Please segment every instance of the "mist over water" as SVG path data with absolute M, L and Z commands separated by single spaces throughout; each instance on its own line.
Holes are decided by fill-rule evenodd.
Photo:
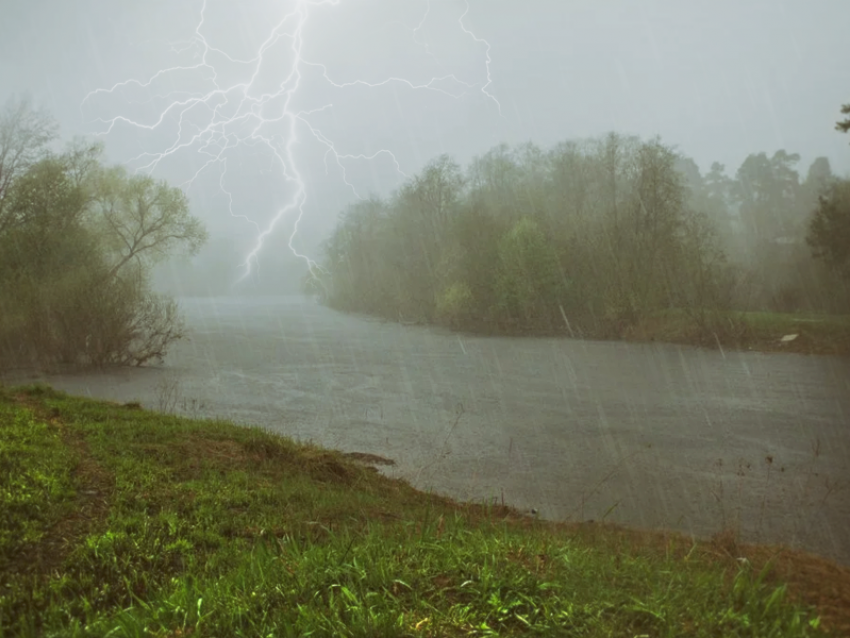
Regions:
M 396 462 L 381 471 L 411 481 L 415 486 L 466 500 L 501 502 L 557 520 L 604 520 L 642 527 L 664 527 L 706 537 L 727 527 L 740 527 L 742 541 L 789 544 L 850 564 L 850 364 L 842 358 L 704 350 L 681 346 L 555 339 L 468 336 L 433 327 L 411 326 L 338 313 L 303 297 L 181 299 L 191 329 L 189 339 L 176 345 L 164 366 L 46 377 L 58 390 L 118 401 L 140 400 L 144 407 L 197 416 L 227 418 L 344 451 L 375 454 Z

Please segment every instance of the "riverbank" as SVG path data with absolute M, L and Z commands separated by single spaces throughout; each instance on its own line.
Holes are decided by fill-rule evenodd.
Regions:
M 71 397 L 42 387 L 0 389 L 0 477 L 4 512 L 0 534 L 0 626 L 10 635 L 230 635 L 348 635 L 355 636 L 580 634 L 590 636 L 630 635 L 731 636 L 846 634 L 850 629 L 850 570 L 798 551 L 738 544 L 730 533 L 699 541 L 674 533 L 637 531 L 601 524 L 568 525 L 545 522 L 501 506 L 466 505 L 412 489 L 406 482 L 386 478 L 362 460 L 222 421 L 197 421 L 141 410 L 137 404 L 122 405 Z
M 804 354 L 850 356 L 850 316 L 813 315 L 763 312 L 728 312 L 716 315 L 701 316 L 678 311 L 652 314 L 626 330 L 623 335 L 624 340 L 643 342 L 652 341 L 683 344 L 714 348 L 723 348 L 769 352 L 790 352 Z
M 556 326 L 527 326 L 516 324 L 495 324 L 491 322 L 471 320 L 446 326 L 465 333 L 495 336 L 550 337 L 557 336 L 585 339 L 644 343 L 651 342 L 678 344 L 713 349 L 827 355 L 850 357 L 850 316 L 834 315 L 818 315 L 753 311 L 700 312 L 673 309 L 651 313 L 632 322 L 599 321 L 589 318 L 564 316 L 564 323 Z M 399 322 L 412 325 L 425 325 L 429 321 L 421 319 Z

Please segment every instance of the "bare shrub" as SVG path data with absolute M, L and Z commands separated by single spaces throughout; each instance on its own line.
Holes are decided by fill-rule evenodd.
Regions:
M 89 319 L 91 330 L 87 336 L 86 356 L 90 362 L 99 365 L 113 364 L 141 366 L 153 360 L 161 362 L 167 354 L 169 345 L 185 336 L 185 324 L 180 316 L 177 302 L 169 297 L 152 292 L 140 277 L 134 281 L 114 280 L 97 291 L 90 297 L 98 302 L 93 306 L 100 311 Z
M 157 384 L 155 388 L 157 395 L 157 403 L 158 411 L 162 413 L 174 413 L 180 399 L 181 392 L 179 379 L 173 375 L 169 375 L 162 378 Z

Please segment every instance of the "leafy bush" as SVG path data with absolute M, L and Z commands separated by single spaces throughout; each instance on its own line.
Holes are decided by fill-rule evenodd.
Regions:
M 438 321 L 455 326 L 460 326 L 468 323 L 473 317 L 474 298 L 470 288 L 465 282 L 455 282 L 442 291 L 438 297 L 436 307 L 436 317 Z

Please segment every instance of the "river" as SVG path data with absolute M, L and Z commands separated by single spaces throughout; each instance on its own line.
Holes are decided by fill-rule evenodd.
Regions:
M 259 425 L 284 435 L 345 451 L 376 454 L 396 462 L 380 471 L 410 481 L 413 485 L 464 500 L 494 500 L 558 520 L 606 520 L 637 527 L 673 529 L 705 537 L 730 526 L 746 541 L 788 544 L 850 565 L 850 360 L 790 354 L 714 351 L 663 344 L 635 344 L 548 338 L 514 338 L 459 335 L 437 327 L 403 325 L 338 313 L 302 297 L 181 299 L 190 330 L 189 339 L 176 345 L 162 366 L 41 377 L 55 387 L 76 394 L 119 401 L 139 400 L 145 407 Z

